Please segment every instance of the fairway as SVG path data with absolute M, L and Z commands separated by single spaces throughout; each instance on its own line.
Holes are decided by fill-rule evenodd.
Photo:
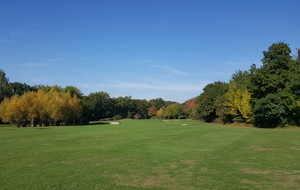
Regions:
M 74 126 L 31 128 L 19 128 L 0 126 L 0 189 L 13 190 L 53 189 L 189 189 L 300 189 L 300 130 L 296 128 L 290 129 L 266 129 L 220 126 L 185 120 L 120 120 L 121 125 L 111 125 L 104 122 L 83 126 Z

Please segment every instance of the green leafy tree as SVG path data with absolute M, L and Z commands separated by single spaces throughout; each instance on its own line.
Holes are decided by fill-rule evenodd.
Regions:
M 198 115 L 197 117 L 204 120 L 208 122 L 212 122 L 213 121 L 218 117 L 217 114 L 217 110 L 224 101 L 224 96 L 227 91 L 229 87 L 229 83 L 219 82 L 214 82 L 204 87 L 203 92 L 198 98 L 197 101 L 198 104 L 197 109 Z
M 255 75 L 252 76 L 251 81 L 251 85 L 250 85 L 253 96 L 253 98 L 258 99 L 262 98 L 271 93 L 278 93 L 283 90 L 286 86 L 287 81 L 289 73 L 289 69 L 291 68 L 291 64 L 293 63 L 292 56 L 290 55 L 291 51 L 288 44 L 281 42 L 275 43 L 270 46 L 267 51 L 263 51 L 264 58 L 262 59 L 263 65 L 260 69 L 257 69 Z
M 257 101 L 253 110 L 254 116 L 254 122 L 255 126 L 262 128 L 274 128 L 280 126 L 285 126 L 287 123 L 287 111 L 282 100 L 282 99 L 279 94 L 268 94 L 267 96 Z
M 99 120 L 99 119 L 108 117 L 112 117 L 117 114 L 112 113 L 113 111 L 112 112 L 113 107 L 111 105 L 112 101 L 108 93 L 104 92 L 95 92 L 97 93 L 92 93 L 85 97 L 84 98 L 83 102 L 84 106 L 84 116 L 86 117 L 91 121 Z
M 11 89 L 9 84 L 9 80 L 6 76 L 6 74 L 1 68 L 0 71 L 0 102 L 2 102 L 3 101 L 5 97 L 10 97 L 11 95 Z
M 77 88 L 73 86 L 66 86 L 63 90 L 63 92 L 68 93 L 70 93 L 72 97 L 75 95 L 79 98 L 82 99 L 83 95 L 83 93 Z
M 12 83 L 9 84 L 11 89 L 11 93 L 14 95 L 22 95 L 27 92 L 33 91 L 32 87 L 31 86 L 24 83 L 16 82 Z
M 135 105 L 135 114 L 139 114 L 141 117 L 142 118 L 147 118 L 148 114 L 148 109 L 150 105 L 148 101 L 146 100 L 142 100 L 136 99 L 135 101 L 134 99 Z
M 157 99 L 152 99 L 150 100 L 150 104 L 151 106 L 155 106 L 158 110 L 162 107 L 166 105 L 166 102 L 161 98 L 155 98 Z

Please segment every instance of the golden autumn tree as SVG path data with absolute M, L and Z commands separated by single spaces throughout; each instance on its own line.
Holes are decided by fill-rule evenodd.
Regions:
M 227 108 L 227 113 L 233 116 L 233 118 L 235 118 L 240 115 L 246 122 L 250 122 L 252 120 L 250 120 L 252 112 L 251 111 L 251 103 L 250 105 L 251 94 L 247 91 L 249 90 L 245 89 L 239 87 L 237 82 L 233 81 L 232 81 L 226 94 L 225 95 L 225 103 L 224 103 Z
M 157 114 L 157 117 L 161 119 L 165 119 L 166 117 L 166 107 L 164 106 L 162 107 L 158 110 L 156 114 Z
M 79 120 L 82 113 L 82 109 L 81 100 L 75 95 L 71 97 L 70 93 L 59 92 L 57 87 L 54 88 L 49 90 L 50 91 L 40 90 L 37 92 L 28 92 L 22 95 L 23 96 L 16 95 L 9 99 L 7 97 L 0 105 L 0 116 L 4 122 L 8 122 L 14 124 L 19 127 L 22 126 L 37 126 L 38 124 L 41 126 L 55 125 L 70 124 L 76 124 Z

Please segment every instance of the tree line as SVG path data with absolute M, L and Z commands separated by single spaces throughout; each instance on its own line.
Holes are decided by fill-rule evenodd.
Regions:
M 143 119 L 156 118 L 158 110 L 167 108 L 168 112 L 159 115 L 159 118 L 178 118 L 185 114 L 181 111 L 183 110 L 183 105 L 172 101 L 166 101 L 161 98 L 149 100 L 134 99 L 130 96 L 120 97 L 111 97 L 107 92 L 99 92 L 91 93 L 86 96 L 76 87 L 70 86 L 63 88 L 59 86 L 49 86 L 39 85 L 31 86 L 24 83 L 16 82 L 10 83 L 4 71 L 0 69 L 0 117 L 2 122 L 11 123 L 19 127 L 22 126 L 37 126 L 87 124 L 90 121 L 96 121 L 102 119 L 119 119 L 124 118 Z
M 253 124 L 257 127 L 266 128 L 272 128 L 280 126 L 293 125 L 300 126 L 300 50 L 298 50 L 298 55 L 295 60 L 291 54 L 291 50 L 288 44 L 281 42 L 271 44 L 267 51 L 263 51 L 262 65 L 259 69 L 253 64 L 249 70 L 243 71 L 240 70 L 233 74 L 231 79 L 228 83 L 219 81 L 209 84 L 204 87 L 203 91 L 197 99 L 197 106 L 195 107 L 194 118 L 200 119 L 208 122 L 237 123 L 248 123 Z

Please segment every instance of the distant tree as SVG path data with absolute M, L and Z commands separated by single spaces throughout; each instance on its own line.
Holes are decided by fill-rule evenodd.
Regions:
M 148 116 L 153 117 L 151 116 L 155 116 L 157 112 L 157 108 L 154 106 L 152 106 L 148 108 Z
M 143 100 L 138 99 L 134 100 L 133 100 L 135 104 L 134 114 L 135 112 L 135 114 L 139 114 L 141 117 L 142 118 L 147 118 L 148 114 L 148 109 L 150 105 L 148 101 L 147 100 Z
M 178 103 L 174 103 L 170 105 L 166 108 L 166 115 L 169 119 L 171 118 L 178 119 L 181 115 L 182 117 L 183 111 L 183 106 Z
M 117 114 L 112 112 L 113 107 L 111 105 L 112 100 L 111 99 L 108 93 L 104 92 L 95 92 L 97 93 L 92 93 L 85 97 L 84 98 L 83 102 L 84 106 L 84 116 L 88 118 L 91 121 L 95 121 L 101 119 L 101 118 L 112 117 Z M 118 104 L 118 102 L 115 103 Z
M 3 101 L 5 97 L 10 97 L 11 95 L 11 89 L 9 84 L 9 80 L 6 76 L 6 74 L 1 68 L 0 71 L 0 102 L 2 102 Z
M 81 99 L 83 97 L 83 93 L 77 88 L 73 86 L 66 86 L 63 90 L 63 92 L 67 93 L 71 93 L 69 94 L 73 97 L 75 95 L 79 98 Z
M 217 110 L 219 107 L 224 101 L 224 96 L 227 91 L 229 87 L 229 83 L 219 82 L 214 82 L 204 87 L 203 92 L 198 98 L 197 101 L 198 104 L 197 109 L 197 117 L 202 119 L 208 122 L 212 122 L 213 121 L 218 117 L 217 114 Z
M 198 105 L 197 102 L 197 98 L 199 97 L 194 97 L 196 98 L 193 98 L 189 100 L 184 103 L 183 111 L 186 115 L 187 117 L 196 118 L 196 111 L 197 111 L 196 109 Z
M 150 104 L 151 106 L 155 106 L 158 110 L 162 107 L 166 105 L 166 102 L 161 98 L 155 98 L 157 99 L 152 99 L 150 100 Z
M 156 114 L 157 114 L 157 117 L 161 119 L 165 119 L 167 117 L 166 114 L 166 107 L 164 106 L 162 107 L 158 110 Z
M 11 93 L 14 95 L 23 95 L 25 93 L 33 90 L 31 86 L 24 83 L 16 82 L 12 83 L 9 83 L 11 89 Z

